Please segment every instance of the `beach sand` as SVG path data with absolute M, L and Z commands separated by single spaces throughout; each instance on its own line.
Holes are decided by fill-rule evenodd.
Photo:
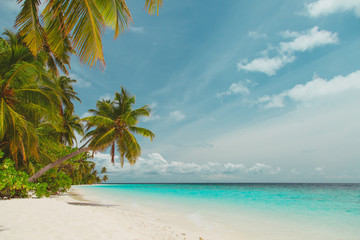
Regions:
M 186 223 L 175 220 L 170 221 L 166 218 L 158 217 L 162 214 L 155 214 L 151 212 L 137 211 L 124 205 L 118 206 L 86 201 L 77 193 L 73 189 L 70 192 L 62 195 L 39 199 L 34 198 L 5 200 L 0 201 L 0 239 L 13 240 L 43 240 L 69 240 L 73 239 L 80 240 L 99 240 L 103 239 L 109 240 L 113 239 L 122 240 L 148 240 L 152 239 L 161 240 L 199 240 L 222 239 L 218 232 L 214 228 L 212 232 L 209 229 L 197 228 Z

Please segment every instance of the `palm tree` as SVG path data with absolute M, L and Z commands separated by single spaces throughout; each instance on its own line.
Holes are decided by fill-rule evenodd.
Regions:
M 64 116 L 64 107 L 68 109 L 72 113 L 74 109 L 73 100 L 77 100 L 77 101 L 81 102 L 80 98 L 77 95 L 78 93 L 74 91 L 72 83 L 76 83 L 76 80 L 70 78 L 65 76 L 60 76 L 58 77 L 54 76 L 53 78 L 56 86 L 56 90 L 60 98 L 61 103 L 59 107 L 59 112 L 60 116 Z
M 102 37 L 106 28 L 109 27 L 115 30 L 114 38 L 117 38 L 120 32 L 124 31 L 132 19 L 130 12 L 126 4 L 125 0 L 48 0 L 46 6 L 41 14 L 39 12 L 39 5 L 45 1 L 37 0 L 17 0 L 22 4 L 22 8 L 16 19 L 15 26 L 19 28 L 20 32 L 31 51 L 36 56 L 43 48 L 52 55 L 53 63 L 59 62 L 61 67 L 65 68 L 65 74 L 67 71 L 65 65 L 69 65 L 70 57 L 68 56 L 76 51 L 81 63 L 85 63 L 92 67 L 99 63 L 102 68 L 105 64 L 102 46 Z M 145 7 L 149 14 L 158 13 L 159 6 L 162 6 L 163 0 L 145 0 Z
M 150 130 L 136 126 L 140 117 L 146 116 L 150 116 L 150 108 L 146 105 L 140 108 L 133 110 L 132 107 L 135 103 L 135 97 L 130 95 L 122 86 L 121 93 L 116 92 L 115 97 L 113 101 L 103 100 L 97 102 L 97 108 L 89 111 L 94 115 L 83 119 L 83 120 L 87 122 L 86 126 L 88 131 L 85 135 L 83 141 L 87 142 L 78 150 L 46 166 L 29 178 L 29 181 L 33 182 L 48 170 L 77 155 L 78 154 L 89 151 L 103 151 L 110 147 L 111 147 L 111 162 L 114 163 L 115 151 L 116 147 L 120 155 L 120 160 L 121 166 L 123 166 L 125 157 L 131 165 L 135 164 L 137 159 L 141 153 L 141 148 L 133 134 L 134 133 L 150 138 L 152 141 L 155 136 Z
M 84 129 L 82 124 L 78 115 L 72 113 L 69 109 L 65 109 L 65 112 L 62 118 L 62 129 L 59 133 L 59 142 L 62 143 L 69 144 L 67 145 L 74 146 L 74 140 L 77 146 L 77 140 L 75 136 L 75 132 L 82 136 L 84 135 Z
M 1 64 L 0 69 L 0 146 L 15 162 L 18 167 L 19 160 L 25 163 L 30 155 L 36 157 L 38 156 L 38 137 L 36 133 L 36 122 L 40 120 L 51 119 L 55 119 L 54 111 L 58 103 L 56 95 L 50 85 L 47 84 L 44 63 L 47 60 L 46 55 L 40 52 L 37 57 L 33 56 L 23 42 L 21 37 L 7 30 L 5 34 L 8 38 L 1 40 L 5 50 L 5 54 L 0 54 L 0 60 Z

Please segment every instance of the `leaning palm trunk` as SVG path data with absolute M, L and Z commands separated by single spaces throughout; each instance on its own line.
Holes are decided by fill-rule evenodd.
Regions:
M 47 165 L 41 169 L 28 179 L 29 182 L 34 182 L 45 173 L 49 170 L 56 166 L 73 157 L 81 153 L 83 153 L 91 150 L 91 148 L 89 147 L 84 147 L 86 148 L 81 148 L 76 151 L 65 156 L 52 163 Z

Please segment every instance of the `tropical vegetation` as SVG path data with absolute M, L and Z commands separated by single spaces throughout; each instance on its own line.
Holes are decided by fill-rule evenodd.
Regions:
M 4 34 L 4 38 L 0 38 L 0 148 L 1 152 L 0 165 L 0 198 L 25 197 L 32 192 L 39 197 L 66 191 L 70 188 L 71 184 L 92 184 L 107 180 L 106 169 L 96 170 L 95 163 L 90 160 L 90 152 L 103 151 L 109 148 L 114 163 L 115 148 L 119 153 L 122 167 L 126 158 L 130 164 L 134 164 L 141 153 L 141 149 L 134 135 L 136 134 L 153 139 L 155 135 L 149 130 L 137 126 L 139 118 L 151 115 L 148 105 L 134 110 L 135 97 L 130 95 L 122 86 L 120 93 L 116 92 L 113 100 L 106 100 L 98 101 L 95 109 L 90 110 L 91 116 L 81 119 L 74 112 L 74 101 L 81 101 L 73 87 L 76 80 L 63 76 L 58 75 L 55 67 L 51 69 L 52 54 L 42 48 L 35 56 L 26 44 L 26 36 L 6 30 Z M 75 133 L 83 137 L 83 146 L 78 148 L 78 144 Z

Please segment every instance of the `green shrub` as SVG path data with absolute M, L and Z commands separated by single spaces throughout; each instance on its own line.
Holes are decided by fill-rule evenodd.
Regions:
M 55 169 L 51 169 L 38 179 L 38 184 L 46 184 L 46 189 L 49 193 L 50 194 L 56 194 L 60 193 L 65 192 L 71 188 L 72 181 L 70 177 L 63 172 L 62 171 L 58 171 Z M 36 190 L 40 193 L 44 193 L 45 186 L 39 186 L 39 190 Z
M 50 195 L 50 193 L 47 188 L 48 186 L 48 184 L 44 182 L 42 183 L 37 183 L 35 186 L 35 190 L 34 188 L 36 196 L 40 198 L 43 197 L 49 197 Z
M 34 188 L 34 184 L 30 183 L 27 181 L 29 177 L 26 172 L 16 170 L 14 166 L 15 164 L 13 161 L 7 158 L 2 163 L 0 166 L 0 199 L 8 198 L 6 199 L 15 198 L 21 198 L 28 197 L 28 192 Z M 0 152 L 0 158 L 4 155 Z

